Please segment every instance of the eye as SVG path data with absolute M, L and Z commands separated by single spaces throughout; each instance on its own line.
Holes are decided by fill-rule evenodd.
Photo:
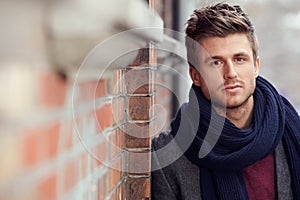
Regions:
M 235 61 L 241 63 L 241 62 L 245 62 L 247 60 L 243 57 L 239 57 L 235 58 Z
M 219 60 L 215 60 L 211 62 L 210 65 L 214 67 L 219 67 L 223 65 L 225 63 L 223 61 Z

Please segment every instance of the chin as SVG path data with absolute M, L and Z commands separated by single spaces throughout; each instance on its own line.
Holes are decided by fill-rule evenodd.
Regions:
M 228 109 L 235 109 L 239 108 L 244 104 L 230 104 L 225 107 Z
M 240 108 L 245 106 L 249 103 L 250 97 L 253 95 L 251 95 L 247 98 L 243 99 L 239 99 L 235 101 L 227 102 L 226 104 L 226 108 L 229 109 L 235 109 Z

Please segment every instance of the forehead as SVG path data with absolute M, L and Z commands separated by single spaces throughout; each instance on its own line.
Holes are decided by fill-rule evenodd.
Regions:
M 216 56 L 221 57 L 227 58 L 225 57 L 230 57 L 236 54 L 243 52 L 245 54 L 249 54 L 247 55 L 252 56 L 252 49 L 250 41 L 248 39 L 247 35 L 244 33 L 234 33 L 236 34 L 231 34 L 225 37 L 212 37 L 206 38 L 200 41 L 200 57 L 212 57 Z

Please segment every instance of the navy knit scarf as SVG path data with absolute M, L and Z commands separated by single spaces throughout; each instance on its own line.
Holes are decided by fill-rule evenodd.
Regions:
M 200 167 L 200 183 L 202 196 L 204 200 L 220 199 L 248 199 L 247 193 L 242 170 L 247 167 L 264 158 L 273 152 L 281 140 L 288 160 L 289 169 L 291 174 L 292 188 L 294 199 L 300 199 L 300 119 L 298 114 L 289 102 L 277 92 L 271 84 L 261 77 L 256 78 L 256 88 L 254 94 L 254 108 L 253 119 L 251 128 L 244 130 L 238 128 L 228 120 L 221 117 L 212 109 L 211 104 L 203 95 L 200 88 L 193 85 L 189 95 L 189 103 L 183 104 L 171 124 L 171 132 L 175 137 L 178 132 L 183 132 L 188 136 L 193 136 L 192 143 L 187 148 L 187 142 L 182 140 L 176 142 L 181 148 L 190 161 Z M 202 145 L 213 148 L 202 154 L 206 157 L 199 157 L 200 148 Z M 208 149 L 202 147 L 201 151 Z

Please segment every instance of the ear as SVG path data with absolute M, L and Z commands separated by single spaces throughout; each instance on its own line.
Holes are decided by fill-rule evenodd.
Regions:
M 258 77 L 260 68 L 260 59 L 258 55 L 255 61 L 255 73 L 256 77 Z
M 199 88 L 201 85 L 201 76 L 197 69 L 193 68 L 195 67 L 190 66 L 189 69 L 189 73 L 194 85 L 198 86 Z

